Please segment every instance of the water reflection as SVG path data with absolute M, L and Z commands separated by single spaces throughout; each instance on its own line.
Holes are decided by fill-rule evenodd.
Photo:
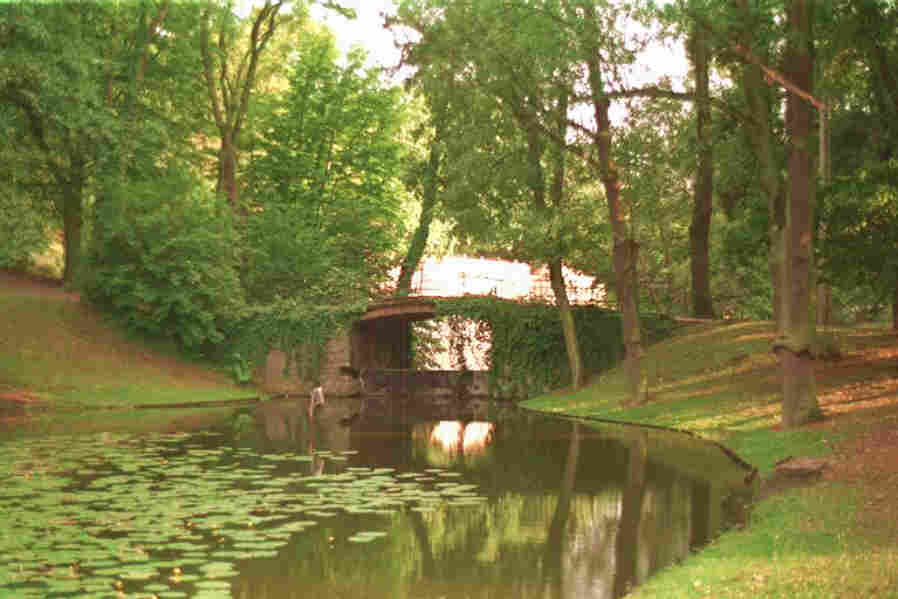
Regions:
M 617 598 L 661 567 L 682 558 L 707 540 L 719 525 L 720 510 L 710 510 L 712 483 L 684 475 L 652 459 L 646 441 L 638 436 L 624 444 L 584 430 L 581 425 L 530 418 L 501 422 L 452 420 L 426 421 L 398 418 L 387 440 L 382 423 L 362 421 L 350 431 L 349 446 L 360 451 L 357 463 L 392 464 L 414 472 L 436 467 L 456 469 L 487 499 L 481 503 L 463 506 L 443 505 L 434 510 L 400 512 L 389 521 L 389 533 L 374 549 L 345 547 L 331 541 L 345 535 L 346 520 L 333 521 L 320 530 L 320 536 L 304 535 L 290 544 L 288 588 L 298 585 L 297 597 L 316 592 L 374 597 L 582 597 Z M 265 591 L 277 564 L 240 578 L 242 597 L 284 597 L 283 587 Z M 714 489 L 715 501 L 722 501 L 724 490 Z
M 487 445 L 491 441 L 495 424 L 488 422 L 470 422 L 466 424 L 459 421 L 440 421 L 433 426 L 429 436 L 431 444 L 437 445 L 445 452 L 451 454 L 461 453 L 466 454 L 471 454 L 484 451 Z M 426 428 L 428 425 L 418 425 Z
M 613 598 L 706 541 L 719 525 L 724 494 L 725 459 L 709 469 L 716 477 L 706 481 L 672 466 L 654 451 L 646 434 L 632 434 L 622 441 L 578 424 L 524 415 L 494 421 L 466 413 L 453 420 L 416 417 L 409 406 L 332 401 L 312 419 L 300 403 L 269 401 L 257 408 L 225 412 L 214 430 L 157 436 L 87 435 L 0 442 L 0 464 L 11 472 L 0 492 L 0 508 L 12 524 L 0 544 L 0 596 L 81 597 L 85 589 L 122 587 L 129 595 L 166 591 L 186 596 L 258 599 L 320 596 L 380 598 Z M 68 586 L 49 586 L 46 571 Z

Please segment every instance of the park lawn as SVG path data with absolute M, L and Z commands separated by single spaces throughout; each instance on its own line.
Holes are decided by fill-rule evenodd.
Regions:
M 78 410 L 88 407 L 128 408 L 140 405 L 181 404 L 231 400 L 256 395 L 255 390 L 238 387 L 225 373 L 203 364 L 190 362 L 169 348 L 151 346 L 140 340 L 131 338 L 73 295 L 47 283 L 15 281 L 8 273 L 0 282 L 0 397 L 55 410 Z
M 623 368 L 617 368 L 596 378 L 579 393 L 559 392 L 527 401 L 525 407 L 561 414 L 662 425 L 690 431 L 721 442 L 757 467 L 766 481 L 747 527 L 725 532 L 704 549 L 680 563 L 658 573 L 633 592 L 631 597 L 758 597 L 809 598 L 898 597 L 898 339 L 891 331 L 875 328 L 829 328 L 824 336 L 836 340 L 842 354 L 839 359 L 820 360 L 817 366 L 817 388 L 826 421 L 786 432 L 780 428 L 779 371 L 770 350 L 774 327 L 768 323 L 689 325 L 678 330 L 673 337 L 648 348 L 644 365 L 649 375 L 650 399 L 645 406 L 628 406 Z M 776 462 L 791 457 L 824 457 L 832 464 L 821 481 L 811 486 L 779 488 L 772 475 Z

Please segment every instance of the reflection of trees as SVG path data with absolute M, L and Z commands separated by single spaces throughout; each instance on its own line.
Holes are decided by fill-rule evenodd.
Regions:
M 702 519 L 690 502 L 691 497 L 708 502 L 708 494 L 674 471 L 648 460 L 646 439 L 638 437 L 627 446 L 595 440 L 577 424 L 561 444 L 553 433 L 528 443 L 507 442 L 504 429 L 481 436 L 491 441 L 483 446 L 490 460 L 507 466 L 496 468 L 464 461 L 467 481 L 490 493 L 490 501 L 462 506 L 442 504 L 432 511 L 418 512 L 404 509 L 382 520 L 373 516 L 341 517 L 320 521 L 318 527 L 296 535 L 275 561 L 247 564 L 234 597 L 308 597 L 316 594 L 377 599 L 434 596 L 498 599 L 510 596 L 611 599 L 645 578 L 648 572 L 685 556 L 692 541 L 703 535 Z M 411 455 L 391 450 L 401 466 L 414 471 L 433 463 L 434 454 L 465 460 L 465 427 L 458 422 L 444 427 L 455 453 L 446 450 L 436 425 L 415 425 Z M 388 537 L 360 546 L 345 541 L 358 530 L 388 530 Z M 355 436 L 354 443 L 364 456 L 383 444 L 382 437 Z
M 639 529 L 646 483 L 647 449 L 645 439 L 637 437 L 630 445 L 626 482 L 624 487 L 620 518 L 615 546 L 616 566 L 614 581 L 614 597 L 622 596 L 636 581 L 636 572 Z
M 580 445 L 580 423 L 573 423 L 569 443 L 569 447 L 555 511 L 550 524 L 545 547 L 544 563 L 546 568 L 547 581 L 558 597 L 562 596 L 562 559 L 564 532 L 568 521 L 579 459 Z
M 424 578 L 430 578 L 434 576 L 435 570 L 435 563 L 428 528 L 425 523 L 420 512 L 414 511 L 409 511 L 407 515 L 418 543 L 418 549 L 420 553 L 422 569 L 421 574 Z

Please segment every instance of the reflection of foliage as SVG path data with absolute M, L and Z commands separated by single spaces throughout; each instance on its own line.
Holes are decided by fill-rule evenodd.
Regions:
M 478 322 L 476 337 L 487 336 L 491 339 L 490 364 L 491 388 L 498 397 L 521 397 L 559 387 L 570 380 L 569 366 L 557 310 L 553 305 L 537 302 L 523 303 L 491 297 L 462 297 L 437 300 L 437 318 L 453 316 Z M 623 356 L 620 317 L 618 313 L 594 306 L 575 306 L 572 311 L 582 342 L 583 363 L 586 373 L 596 373 L 611 367 Z M 645 340 L 650 343 L 665 337 L 672 326 L 672 321 L 662 316 L 643 316 Z

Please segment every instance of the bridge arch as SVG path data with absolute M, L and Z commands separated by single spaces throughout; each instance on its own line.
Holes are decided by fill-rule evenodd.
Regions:
M 380 381 L 388 380 L 388 387 L 406 392 L 439 389 L 457 391 L 463 373 L 468 391 L 478 395 L 488 394 L 486 373 L 449 371 L 412 371 L 410 348 L 412 334 L 411 327 L 413 322 L 435 318 L 437 313 L 437 301 L 441 298 L 434 296 L 415 296 L 406 298 L 396 298 L 371 304 L 363 315 L 345 332 L 331 339 L 326 348 L 319 381 L 328 394 L 345 396 L 371 391 L 373 386 L 364 384 L 365 375 L 377 375 Z M 305 394 L 316 382 L 300 380 L 296 371 L 285 373 L 286 358 L 282 352 L 271 352 L 261 375 L 261 387 L 269 393 Z
M 350 335 L 351 349 L 351 367 L 356 371 L 376 369 L 407 369 L 411 368 L 409 348 L 412 322 L 434 318 L 436 314 L 436 298 L 414 297 L 394 299 L 370 305 L 367 311 L 352 327 Z

